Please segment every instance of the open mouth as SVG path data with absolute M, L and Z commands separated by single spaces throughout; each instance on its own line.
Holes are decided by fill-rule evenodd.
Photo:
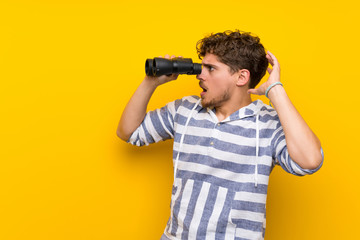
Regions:
M 206 88 L 200 83 L 199 82 L 200 89 L 201 87 L 203 91 L 201 92 L 201 96 L 202 96 L 207 92 L 207 88 Z

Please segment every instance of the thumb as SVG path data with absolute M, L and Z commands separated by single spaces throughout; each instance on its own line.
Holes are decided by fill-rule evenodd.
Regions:
M 260 94 L 259 92 L 258 89 L 250 89 L 246 92 L 249 94 L 261 95 Z

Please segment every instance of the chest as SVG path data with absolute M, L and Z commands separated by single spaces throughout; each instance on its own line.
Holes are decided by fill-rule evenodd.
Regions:
M 250 118 L 231 121 L 217 122 L 210 118 L 195 118 L 190 120 L 187 127 L 181 124 L 177 125 L 174 137 L 174 158 L 179 151 L 180 153 L 180 161 L 195 161 L 199 163 L 206 161 L 207 164 L 216 167 L 220 165 L 231 165 L 235 164 L 246 165 L 253 165 L 258 151 L 258 161 L 262 162 L 266 165 L 271 165 L 271 150 L 270 146 L 271 136 L 271 131 L 263 124 L 259 124 L 258 133 L 257 132 L 255 118 Z

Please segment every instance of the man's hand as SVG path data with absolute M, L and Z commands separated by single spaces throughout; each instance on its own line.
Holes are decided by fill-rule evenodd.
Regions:
M 280 85 L 276 85 L 269 90 L 268 96 L 274 107 L 278 115 L 283 128 L 289 154 L 292 160 L 296 162 L 300 166 L 305 169 L 315 169 L 320 165 L 323 159 L 321 152 L 321 147 L 320 142 L 316 135 L 312 131 L 298 112 L 288 97 L 284 88 Z M 278 62 L 274 55 L 268 51 L 266 56 L 273 69 L 268 68 L 269 76 L 268 80 L 256 89 L 249 89 L 248 93 L 260 95 L 265 94 L 266 89 L 272 84 L 276 82 L 280 82 L 280 67 Z
M 146 80 L 153 83 L 157 86 L 161 85 L 163 84 L 177 79 L 179 74 L 173 74 L 171 75 L 164 75 L 156 77 L 152 76 L 146 76 L 145 79 Z M 166 60 L 167 59 L 172 59 L 176 57 L 173 55 L 170 57 L 169 55 L 165 55 Z M 161 57 L 160 55 L 159 57 Z M 181 57 L 180 55 L 179 57 Z
M 125 108 L 119 123 L 117 131 L 118 136 L 125 141 L 127 141 L 131 135 L 138 127 L 141 123 L 145 117 L 148 103 L 153 93 L 159 85 L 163 84 L 170 81 L 177 79 L 178 74 L 173 74 L 169 76 L 163 75 L 164 76 L 154 77 L 146 76 L 145 78 L 137 89 Z M 169 55 L 166 55 L 165 58 L 170 59 Z M 175 56 L 170 57 L 174 58 Z
M 258 89 L 249 89 L 247 93 L 259 95 L 264 95 L 267 88 L 272 84 L 276 82 L 280 82 L 280 66 L 277 59 L 276 58 L 270 51 L 268 51 L 266 57 L 269 61 L 270 65 L 271 63 L 272 68 L 267 68 L 268 73 L 270 74 L 268 80 L 257 88 Z

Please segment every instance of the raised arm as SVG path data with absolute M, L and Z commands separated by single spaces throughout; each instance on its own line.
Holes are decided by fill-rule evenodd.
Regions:
M 307 169 L 316 169 L 321 163 L 323 158 L 321 152 L 321 147 L 320 142 L 316 135 L 311 130 L 290 100 L 284 88 L 280 85 L 274 85 L 268 92 L 268 96 L 278 114 L 281 124 L 283 128 L 289 154 L 292 160 L 297 163 L 301 167 Z M 267 68 L 270 75 L 268 80 L 257 89 L 249 89 L 248 93 L 260 95 L 265 94 L 266 89 L 272 84 L 276 82 L 280 82 L 280 66 L 276 58 L 272 53 L 268 52 L 267 57 L 273 69 Z
M 125 141 L 129 139 L 131 135 L 140 125 L 144 119 L 146 112 L 148 103 L 150 99 L 156 88 L 160 85 L 173 80 L 177 79 L 178 75 L 174 74 L 170 76 L 166 76 L 152 77 L 146 76 L 133 95 L 127 104 L 124 110 L 117 128 L 117 133 L 118 137 Z M 170 58 L 168 54 L 164 58 Z

